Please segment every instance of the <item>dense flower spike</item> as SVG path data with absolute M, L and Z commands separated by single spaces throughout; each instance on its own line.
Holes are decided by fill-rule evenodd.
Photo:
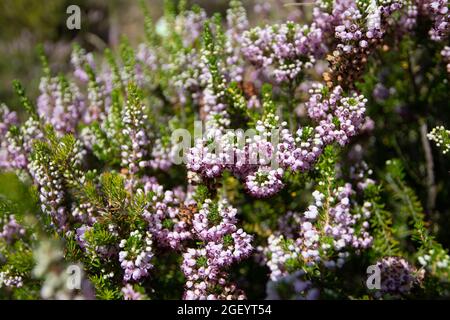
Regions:
M 159 170 L 166 171 L 171 167 L 173 162 L 172 159 L 172 149 L 169 142 L 165 141 L 162 139 L 157 139 L 154 143 L 151 154 L 151 160 L 149 160 L 149 166 L 156 170 L 161 169 Z
M 134 174 L 138 172 L 140 168 L 146 167 L 148 164 L 145 159 L 147 155 L 147 147 L 149 142 L 146 131 L 146 121 L 148 117 L 144 112 L 144 107 L 140 99 L 138 89 L 133 85 L 129 85 L 129 95 L 128 100 L 124 109 L 122 121 L 124 125 L 123 134 L 127 139 L 126 143 L 122 145 L 121 149 L 122 163 L 123 166 L 128 167 L 130 173 Z
M 16 112 L 10 111 L 6 105 L 2 104 L 0 107 L 0 139 L 0 168 L 3 168 L 7 170 L 16 169 L 26 169 L 29 161 L 29 157 L 32 150 L 32 146 L 34 139 L 40 139 L 42 136 L 38 121 L 34 117 L 30 117 L 22 126 L 18 127 L 18 118 Z
M 125 282 L 132 281 L 138 281 L 147 276 L 148 274 L 148 270 L 153 267 L 151 260 L 154 255 L 152 251 L 152 235 L 148 232 L 143 234 L 137 230 L 131 232 L 129 237 L 120 241 L 119 246 L 122 249 L 119 253 L 119 260 L 124 271 L 124 275 L 123 278 Z
M 62 141 L 57 141 L 55 136 L 49 132 L 50 142 L 40 141 L 36 142 L 33 151 L 32 159 L 28 166 L 29 171 L 39 189 L 39 196 L 42 211 L 50 216 L 52 222 L 57 229 L 67 231 L 68 226 L 67 223 L 70 217 L 66 206 L 67 194 L 65 187 L 71 184 L 83 182 L 83 178 L 79 169 L 83 160 L 84 153 L 82 151 L 81 143 L 70 136 L 66 136 Z
M 70 84 L 63 77 L 57 78 L 42 77 L 39 85 L 41 94 L 38 98 L 37 109 L 39 116 L 44 119 L 44 122 L 49 123 L 54 127 L 55 131 L 62 135 L 66 133 L 75 133 L 76 127 L 84 111 L 84 103 L 76 86 Z
M 175 20 L 175 31 L 179 34 L 184 46 L 188 47 L 194 43 L 201 35 L 204 23 L 206 22 L 207 18 L 206 12 L 201 8 L 197 7 L 192 10 L 188 10 L 177 16 Z
M 230 7 L 227 11 L 227 16 L 226 16 L 228 28 L 226 32 L 226 38 L 225 50 L 227 55 L 226 62 L 229 67 L 227 74 L 230 80 L 233 81 L 239 82 L 243 81 L 244 73 L 244 62 L 242 56 L 242 50 L 243 32 L 248 29 L 249 24 L 245 9 L 240 1 L 230 1 Z
M 253 248 L 251 244 L 252 237 L 241 229 L 237 229 L 235 216 L 237 210 L 230 206 L 227 200 L 222 200 L 217 203 L 210 199 L 206 199 L 198 213 L 194 214 L 193 221 L 193 227 L 196 237 L 204 242 L 204 247 L 198 249 L 188 248 L 183 255 L 183 263 L 181 268 L 187 279 L 184 297 L 187 299 L 225 299 L 232 297 L 240 299 L 244 297 L 242 292 L 236 289 L 236 286 L 228 283 L 225 269 L 235 262 L 239 262 L 249 256 Z M 215 288 L 217 285 L 221 289 Z
M 218 282 L 210 282 L 206 280 L 202 281 L 198 283 L 187 282 L 187 289 L 183 295 L 183 299 L 188 300 L 242 300 L 246 298 L 246 297 L 243 291 L 237 288 L 235 284 L 231 283 L 227 283 L 225 279 L 221 278 Z M 221 287 L 218 290 L 218 285 Z
M 17 152 L 15 148 L 8 143 L 7 135 L 8 136 L 12 135 L 7 133 L 12 126 L 18 123 L 17 115 L 15 111 L 10 111 L 5 104 L 0 104 L 0 139 L 1 137 L 0 146 L 0 168 L 21 167 L 20 165 L 12 165 L 9 160 L 13 154 Z M 21 160 L 23 161 L 19 161 L 19 163 L 24 161 L 25 159 Z
M 173 249 L 181 249 L 183 241 L 191 238 L 192 234 L 190 229 L 192 224 L 192 216 L 197 207 L 188 201 L 187 196 L 182 190 L 177 189 L 164 191 L 162 186 L 158 184 L 154 178 L 145 178 L 144 192 L 151 196 L 151 205 L 144 211 L 143 216 L 149 223 L 149 230 L 157 240 L 159 245 L 169 247 Z
M 39 194 L 40 192 L 40 200 L 42 204 L 42 211 L 46 213 L 53 218 L 57 227 L 61 229 L 65 227 L 67 220 L 67 214 L 64 201 L 65 201 L 65 196 L 63 186 L 63 176 L 58 170 L 56 163 L 47 158 L 45 152 L 41 152 L 37 151 L 34 161 L 31 162 L 29 166 L 31 172 L 35 180 L 40 187 Z
M 205 249 L 193 249 L 189 248 L 186 253 L 183 254 L 183 263 L 181 266 L 181 268 L 186 277 L 188 282 L 187 287 L 189 288 L 191 285 L 189 281 L 196 281 L 200 280 L 205 279 L 215 280 L 218 276 L 219 270 L 215 265 L 209 265 L 208 260 L 207 253 Z

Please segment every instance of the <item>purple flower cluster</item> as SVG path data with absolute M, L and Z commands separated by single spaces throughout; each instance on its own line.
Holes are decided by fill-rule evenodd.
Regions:
M 217 152 L 211 152 L 209 147 L 205 144 L 208 142 L 205 138 L 200 138 L 195 141 L 194 145 L 186 156 L 187 163 L 186 165 L 188 169 L 194 172 L 199 173 L 202 177 L 211 178 L 219 177 L 225 169 L 225 163 L 227 160 L 227 156 L 228 152 L 220 152 L 216 149 Z M 213 141 L 216 139 L 217 145 L 221 146 L 224 151 L 232 148 L 230 139 L 225 139 L 219 132 L 214 139 L 209 139 Z M 222 146 L 221 143 L 223 139 L 226 144 Z
M 298 227 L 301 225 L 302 221 L 302 216 L 300 213 L 293 211 L 287 211 L 286 213 L 281 216 L 278 220 L 278 227 L 276 231 L 274 233 L 277 235 L 283 235 L 287 238 L 294 238 L 298 233 Z
M 273 281 L 277 281 L 284 276 L 289 274 L 290 270 L 287 270 L 287 265 L 290 264 L 295 265 L 301 258 L 301 249 L 296 245 L 294 240 L 286 238 L 282 235 L 277 236 L 273 234 L 269 236 L 267 246 L 263 247 L 258 247 L 258 249 L 263 255 L 260 262 L 266 265 L 270 270 L 270 279 Z
M 327 143 L 330 141 L 337 141 L 340 145 L 344 145 L 348 142 L 349 138 L 356 135 L 358 130 L 362 128 L 366 119 L 365 115 L 367 99 L 363 96 L 355 93 L 347 97 L 343 97 L 343 89 L 338 86 L 329 91 L 326 87 L 319 83 L 314 85 L 310 92 L 311 96 L 306 105 L 309 116 L 320 124 L 316 131 L 319 131 L 323 140 Z
M 242 36 L 244 31 L 248 29 L 249 24 L 245 9 L 240 1 L 231 0 L 230 3 L 230 7 L 227 11 L 227 17 L 226 15 L 227 22 L 226 41 L 225 46 L 227 70 L 226 74 L 230 81 L 234 81 L 239 82 L 243 81 L 244 71 L 244 62 L 242 56 Z
M 304 271 L 298 271 L 284 276 L 280 278 L 276 281 L 271 280 L 267 282 L 266 289 L 266 299 L 271 300 L 314 300 L 318 299 L 319 295 L 319 290 L 313 287 L 313 285 L 310 280 L 305 280 L 304 278 L 306 274 Z
M 10 275 L 10 271 L 3 271 L 1 272 L 0 273 L 0 288 L 4 287 L 9 288 L 16 287 L 14 288 L 19 288 L 23 286 L 23 280 L 22 276 L 16 275 L 17 276 Z
M 74 70 L 74 77 L 83 83 L 87 83 L 89 80 L 89 75 L 86 73 L 85 66 L 88 65 L 93 69 L 95 68 L 94 58 L 92 53 L 86 53 L 84 49 L 75 47 L 71 54 L 71 62 L 73 66 Z
M 313 192 L 314 204 L 310 205 L 302 215 L 291 212 L 288 217 L 295 227 L 283 228 L 279 230 L 284 234 L 272 234 L 268 239 L 268 246 L 259 248 L 267 258 L 262 261 L 271 269 L 271 278 L 274 282 L 302 266 L 310 267 L 322 263 L 326 268 L 342 267 L 349 254 L 350 249 L 357 251 L 371 246 L 372 238 L 368 232 L 370 214 L 370 210 L 363 210 L 363 213 L 352 213 L 350 196 L 354 193 L 349 183 L 339 187 L 327 196 L 317 190 Z M 281 219 L 282 226 L 287 224 Z
M 143 43 L 139 45 L 138 50 L 136 56 L 137 61 L 139 61 L 145 65 L 148 69 L 154 71 L 157 69 L 158 63 L 158 57 L 156 53 L 153 49 L 146 44 L 144 43 Z
M 68 225 L 67 223 L 70 218 L 70 210 L 67 209 L 67 186 L 71 183 L 82 183 L 84 179 L 79 168 L 84 158 L 84 154 L 81 142 L 77 140 L 69 150 L 63 142 L 56 146 L 50 146 L 46 143 L 42 142 L 36 146 L 28 166 L 28 170 L 38 188 L 40 202 L 42 211 L 49 215 L 55 227 L 60 231 L 68 231 Z M 66 158 L 62 164 L 58 162 L 50 154 L 61 152 L 60 148 L 66 148 Z
M 233 283 L 228 282 L 225 277 L 217 277 L 217 280 L 211 281 L 206 279 L 202 281 L 198 282 L 194 282 L 189 280 L 186 283 L 187 290 L 183 293 L 183 299 L 188 300 L 242 300 L 247 299 L 243 291 L 237 288 L 237 286 Z
M 314 23 L 321 29 L 324 35 L 323 39 L 328 39 L 327 47 L 332 48 L 332 53 L 327 58 L 331 63 L 331 70 L 324 74 L 325 80 L 329 82 L 329 86 L 339 84 L 345 87 L 351 87 L 353 82 L 360 76 L 371 52 L 381 43 L 387 31 L 389 26 L 393 24 L 390 20 L 394 12 L 401 12 L 395 24 L 400 35 L 411 32 L 418 22 L 419 17 L 431 20 L 433 25 L 429 32 L 430 36 L 433 40 L 442 42 L 447 39 L 450 28 L 450 15 L 447 0 L 406 1 L 398 0 L 374 1 L 337 0 L 332 2 L 318 1 L 313 10 Z
M 10 215 L 9 218 L 6 223 L 3 224 L 3 228 L 0 233 L 0 239 L 4 239 L 7 243 L 11 243 L 15 240 L 20 238 L 25 235 L 25 231 L 26 232 L 24 227 L 18 223 L 14 216 L 15 215 Z
M 184 13 L 176 16 L 175 23 L 175 31 L 180 35 L 180 39 L 182 39 L 183 45 L 185 47 L 193 46 L 191 45 L 200 38 L 203 27 L 207 19 L 207 15 L 205 11 L 201 8 L 197 8 L 194 10 L 187 10 L 183 12 Z
M 10 125 L 17 125 L 18 123 L 17 113 L 13 111 L 10 111 L 8 107 L 4 104 L 0 104 L 0 120 L 1 118 L 0 127 L 0 137 L 4 138 L 9 129 Z
M 335 203 L 328 211 L 328 220 L 324 227 L 324 231 L 326 235 L 333 239 L 334 251 L 341 251 L 347 247 L 350 247 L 356 249 L 363 249 L 369 247 L 372 243 L 372 238 L 368 232 L 369 224 L 367 220 L 370 216 L 370 211 L 365 211 L 363 216 L 359 213 L 353 215 L 350 211 L 350 197 L 353 192 L 351 185 L 347 183 L 344 187 L 338 188 L 335 197 L 328 199 L 329 203 Z M 358 221 L 360 221 L 359 230 L 354 229 Z M 338 259 L 338 266 L 341 264 Z
M 368 60 L 368 57 L 375 47 L 380 44 L 384 36 L 388 18 L 402 7 L 402 1 L 392 0 L 377 2 L 346 0 L 330 2 L 319 2 L 319 5 L 314 8 L 314 21 L 323 31 L 326 34 L 325 39 L 332 39 L 328 44 L 333 53 L 327 56 L 327 60 L 331 63 L 330 70 L 324 74 L 324 77 L 330 87 L 341 84 L 344 88 L 353 87 L 354 83 L 361 75 Z
M 202 80 L 200 77 L 202 70 L 199 55 L 196 51 L 188 51 L 190 52 L 179 51 L 175 56 L 170 66 L 174 74 L 173 78 L 174 80 L 174 85 L 178 94 L 178 100 L 183 104 L 187 103 L 188 98 L 192 98 L 192 100 L 199 104 L 201 96 L 201 90 L 203 86 Z
M 181 50 L 175 54 L 175 58 L 167 64 L 172 71 L 179 97 L 180 103 L 186 103 L 188 97 L 192 98 L 194 102 L 204 108 L 204 115 L 214 110 L 214 114 L 223 110 L 223 102 L 221 98 L 221 90 L 212 83 L 213 79 L 216 75 L 211 75 L 208 58 L 212 55 L 215 57 L 220 56 L 225 59 L 217 61 L 217 66 L 220 72 L 217 76 L 222 77 L 222 81 L 236 81 L 240 82 L 243 80 L 244 66 L 244 62 L 241 50 L 241 42 L 242 32 L 247 29 L 248 23 L 245 10 L 239 1 L 231 1 L 226 17 L 228 26 L 227 30 L 223 35 L 223 48 L 216 46 L 214 48 L 206 46 L 199 50 Z M 189 45 L 193 45 L 206 24 L 206 14 L 204 10 L 199 9 L 192 11 L 187 11 L 177 17 L 175 23 L 175 29 L 179 35 L 183 35 L 184 46 Z
M 190 98 L 198 105 L 202 104 L 203 96 L 203 92 L 210 77 L 209 71 L 205 64 L 205 53 L 198 50 L 178 50 L 166 64 L 166 68 L 170 73 L 174 80 L 174 84 L 178 97 L 179 103 L 185 104 Z M 207 15 L 203 9 L 185 11 L 183 14 L 177 16 L 175 23 L 175 30 L 177 34 L 184 35 L 182 39 L 184 47 L 193 46 L 195 42 L 198 42 L 199 37 L 206 23 Z
M 171 157 L 172 153 L 172 149 L 169 143 L 163 142 L 161 138 L 157 138 L 154 142 L 151 153 L 151 158 L 149 161 L 149 166 L 155 170 L 159 170 L 166 171 L 171 167 L 173 162 Z
M 279 124 L 279 118 L 274 113 L 270 114 L 263 120 L 258 120 L 255 127 L 256 133 L 250 137 L 245 137 L 242 132 L 232 132 L 228 131 L 224 134 L 216 131 L 214 136 L 209 139 L 202 138 L 196 140 L 195 146 L 191 148 L 187 156 L 187 168 L 206 178 L 214 178 L 220 176 L 224 170 L 228 170 L 244 181 L 247 191 L 255 197 L 267 197 L 275 194 L 283 188 L 282 176 L 285 170 L 298 171 L 306 171 L 310 169 L 322 153 L 324 147 L 337 141 L 341 146 L 347 144 L 350 138 L 363 128 L 367 120 L 365 114 L 367 100 L 361 95 L 354 93 L 349 96 L 344 96 L 342 88 L 337 86 L 332 91 L 320 84 L 315 84 L 312 90 L 310 100 L 305 104 L 310 118 L 318 123 L 316 127 L 307 127 L 299 128 L 294 136 L 286 127 L 286 122 Z
M 282 178 L 284 171 L 282 168 L 272 169 L 268 167 L 263 166 L 258 168 L 258 170 L 253 173 L 248 174 L 245 179 L 245 187 L 248 192 L 253 196 L 259 198 L 264 198 L 269 197 L 277 193 L 284 187 L 284 183 L 282 182 Z
M 412 1 L 408 3 L 407 3 L 405 7 L 405 13 L 400 17 L 399 21 L 400 33 L 404 30 L 404 33 L 410 33 L 417 25 L 417 20 L 419 11 L 418 8 L 419 3 Z
M 102 260 L 108 259 L 112 257 L 117 254 L 117 245 L 110 245 L 102 243 L 96 243 L 95 238 L 91 236 L 94 232 L 96 227 L 101 226 L 100 223 L 92 226 L 88 225 L 83 225 L 75 230 L 75 238 L 79 245 L 83 250 L 86 254 L 92 258 L 99 258 Z M 116 225 L 110 224 L 105 228 L 108 233 L 113 237 L 111 238 L 117 239 L 118 235 L 118 231 Z
M 143 295 L 140 293 L 134 290 L 133 286 L 131 284 L 127 283 L 121 290 L 122 293 L 124 297 L 124 300 L 141 300 L 143 299 Z
M 203 242 L 205 246 L 195 249 L 190 247 L 183 255 L 183 262 L 181 268 L 187 279 L 186 284 L 185 299 L 209 299 L 244 298 L 243 293 L 232 284 L 228 283 L 225 269 L 235 262 L 240 261 L 248 257 L 252 250 L 251 240 L 253 238 L 241 229 L 237 229 L 236 224 L 236 209 L 230 206 L 226 200 L 222 200 L 216 203 L 209 199 L 206 199 L 198 213 L 194 214 L 193 223 L 193 230 L 195 237 Z
M 186 103 L 188 97 L 192 98 L 195 103 L 203 108 L 204 115 L 212 111 L 214 114 L 225 109 L 222 98 L 225 81 L 243 82 L 245 62 L 242 55 L 242 34 L 248 27 L 248 22 L 245 10 L 240 1 L 232 0 L 226 14 L 227 30 L 222 34 L 221 28 L 213 24 L 210 26 L 217 39 L 214 41 L 221 42 L 222 46 L 210 44 L 202 46 L 200 50 L 179 50 L 167 66 L 175 80 L 175 84 L 178 93 L 179 99 L 182 104 Z M 197 9 L 190 11 L 186 11 L 175 19 L 175 31 L 182 36 L 184 47 L 191 45 L 195 47 L 195 42 L 198 42 L 199 35 L 204 29 L 207 17 L 205 11 L 201 9 Z M 209 57 L 213 57 L 214 63 L 217 68 L 213 76 Z M 212 83 L 220 79 L 223 84 Z M 220 56 L 224 59 L 215 59 Z M 215 118 L 210 115 L 209 119 Z
M 313 20 L 316 25 L 323 31 L 325 35 L 334 34 L 334 29 L 339 23 L 343 16 L 343 12 L 351 5 L 355 2 L 352 0 L 337 0 L 330 2 L 321 0 L 316 2 L 316 4 L 313 9 Z M 324 37 L 324 41 L 331 38 L 329 37 Z
M 84 223 L 92 224 L 96 221 L 96 217 L 94 216 L 95 212 L 95 208 L 94 207 L 91 203 L 86 200 L 87 201 L 73 206 L 72 209 L 71 213 L 73 218 L 77 221 Z
M 209 198 L 202 204 L 202 208 L 194 215 L 193 226 L 197 236 L 204 241 L 213 241 L 221 238 L 226 234 L 236 231 L 236 227 L 235 225 L 237 221 L 235 216 L 237 212 L 237 209 L 233 208 L 224 200 L 214 204 Z
M 195 288 L 194 283 L 197 282 L 203 282 L 206 290 L 206 282 L 201 280 L 215 280 L 219 275 L 219 270 L 212 265 L 208 263 L 208 258 L 206 249 L 196 249 L 188 248 L 186 252 L 183 255 L 183 262 L 181 266 L 181 269 L 185 275 L 187 280 L 186 286 L 188 290 L 193 287 Z M 202 284 L 198 285 L 202 287 Z
M 0 107 L 0 168 L 8 170 L 23 169 L 27 169 L 29 156 L 31 152 L 34 139 L 39 139 L 43 137 L 37 120 L 31 117 L 21 126 L 17 128 L 18 121 L 16 112 L 10 111 L 6 105 L 2 104 Z M 13 128 L 18 130 L 12 130 Z
M 375 294 L 377 295 L 384 294 L 388 294 L 396 296 L 409 293 L 413 286 L 421 280 L 421 274 L 415 267 L 410 265 L 405 259 L 398 257 L 385 257 L 375 264 L 379 268 L 381 277 L 381 286 L 380 291 Z
M 151 233 L 147 231 L 148 232 L 143 233 L 137 230 L 131 232 L 129 238 L 121 240 L 119 246 L 121 250 L 119 253 L 119 261 L 124 272 L 124 282 L 134 281 L 138 281 L 147 276 L 149 269 L 153 268 L 151 261 L 154 255 L 152 249 L 153 242 Z
M 164 191 L 162 186 L 157 183 L 155 179 L 147 178 L 144 187 L 144 192 L 151 195 L 151 202 L 143 214 L 144 218 L 149 222 L 149 230 L 157 241 L 158 245 L 165 247 L 169 247 L 177 250 L 182 248 L 182 242 L 191 238 L 191 216 L 193 213 L 189 211 L 189 203 L 186 199 L 186 194 L 181 190 L 170 190 Z M 183 210 L 187 212 L 183 216 Z
M 91 52 L 87 53 L 84 49 L 75 46 L 71 56 L 71 61 L 74 68 L 73 76 L 81 82 L 79 90 L 84 89 L 82 96 L 84 105 L 84 109 L 82 113 L 82 122 L 86 124 L 90 124 L 94 122 L 104 120 L 109 112 L 111 104 L 111 93 L 114 84 L 122 84 L 122 81 L 126 79 L 126 74 L 125 70 L 114 70 L 114 67 L 106 68 L 102 66 L 97 67 L 94 61 L 94 57 Z M 136 74 L 138 74 L 138 69 L 136 66 Z M 128 83 L 126 80 L 123 83 Z
M 63 231 L 66 227 L 66 223 L 68 218 L 68 213 L 65 204 L 65 199 L 64 178 L 62 173 L 58 169 L 57 164 L 43 153 L 36 153 L 34 159 L 29 165 L 30 172 L 39 188 L 39 196 L 42 211 L 51 217 L 56 228 Z
M 315 58 L 324 53 L 324 49 L 322 45 L 322 31 L 313 24 L 310 26 L 302 26 L 288 21 L 287 23 L 268 26 L 261 28 L 257 27 L 243 33 L 242 40 L 242 50 L 244 57 L 257 67 L 266 70 L 279 83 L 289 81 L 294 81 L 303 71 L 312 67 L 315 62 Z
M 432 40 L 437 41 L 445 41 L 449 35 L 450 29 L 450 13 L 449 4 L 447 0 L 421 0 L 417 1 L 423 15 L 427 16 L 431 19 L 433 23 L 433 27 L 429 30 L 429 34 Z
M 255 5 L 254 3 L 253 11 L 257 14 L 263 16 L 264 18 L 268 18 L 267 17 L 271 11 L 272 7 L 272 4 L 269 2 L 262 0 L 255 0 Z
M 109 107 L 107 103 L 108 92 L 106 87 L 106 83 L 101 79 L 101 76 L 96 76 L 92 73 L 89 78 L 87 86 L 87 93 L 85 97 L 85 111 L 83 114 L 83 119 L 84 123 L 89 124 L 105 119 Z
M 1 104 L 0 107 L 0 168 L 16 167 L 16 165 L 11 164 L 9 160 L 11 154 L 17 153 L 14 147 L 10 147 L 8 140 L 13 140 L 6 137 L 11 134 L 7 131 L 9 131 L 11 126 L 18 124 L 18 121 L 16 112 L 10 110 L 5 104 Z M 23 162 L 22 160 L 18 162 Z
M 108 68 L 96 68 L 91 54 L 77 48 L 72 52 L 72 62 L 75 68 L 75 78 L 78 74 L 83 80 L 86 76 L 88 81 L 82 81 L 86 86 L 83 94 L 79 94 L 80 89 L 72 82 L 70 88 L 76 95 L 81 104 L 79 110 L 80 122 L 87 125 L 95 123 L 95 126 L 86 126 L 81 130 L 80 137 L 87 149 L 107 155 L 120 149 L 122 167 L 127 169 L 130 174 L 135 174 L 147 167 L 167 171 L 172 165 L 172 147 L 166 137 L 150 134 L 150 121 L 148 117 L 148 108 L 142 102 L 139 92 L 144 85 L 154 89 L 153 73 L 146 71 L 155 71 L 161 63 L 158 53 L 146 43 L 140 45 L 135 57 L 136 62 L 133 70 L 129 70 L 129 66 L 112 65 Z M 114 86 L 126 86 L 128 83 L 125 106 L 112 106 L 114 98 L 112 90 Z M 45 100 L 42 94 L 42 105 L 48 105 Z M 154 139 L 151 145 L 150 138 Z
M 432 24 L 430 34 L 450 74 L 450 47 L 444 45 L 449 33 L 448 0 L 316 0 L 311 25 L 288 22 L 250 29 L 244 6 L 238 0 L 231 0 L 226 19 L 227 27 L 223 30 L 218 20 L 208 18 L 204 10 L 196 8 L 162 18 L 153 38 L 140 45 L 136 53 L 125 45 L 118 63 L 110 55 L 107 63 L 95 66 L 93 54 L 75 48 L 72 55 L 75 81 L 51 76 L 48 68 L 40 83 L 36 110 L 22 126 L 18 126 L 17 114 L 0 105 L 0 169 L 28 171 L 37 189 L 42 210 L 49 215 L 58 232 L 69 238 L 73 236 L 87 258 L 106 264 L 100 272 L 103 279 L 116 279 L 113 270 L 123 270 L 120 287 L 124 299 L 136 300 L 148 298 L 137 284 L 148 277 L 154 263 L 155 247 L 161 255 L 174 251 L 182 254 L 181 270 L 186 277 L 184 299 L 241 299 L 246 297 L 229 278 L 229 268 L 249 257 L 253 250 L 253 237 L 238 227 L 237 211 L 225 198 L 235 196 L 226 186 L 228 172 L 239 180 L 246 192 L 254 198 L 267 198 L 278 194 L 290 181 L 297 185 L 298 172 L 315 171 L 307 175 L 316 185 L 312 203 L 297 213 L 297 190 L 286 192 L 273 203 L 284 201 L 289 211 L 279 219 L 278 229 L 270 230 L 274 220 L 270 217 L 267 224 L 257 218 L 258 235 L 267 240 L 267 246 L 257 248 L 270 272 L 266 298 L 312 299 L 318 296 L 310 270 L 342 268 L 351 253 L 358 253 L 372 245 L 369 222 L 376 203 L 356 204 L 355 191 L 363 191 L 374 182 L 368 176 L 369 170 L 362 161 L 364 148 L 358 144 L 352 146 L 347 160 L 359 162 L 349 170 L 352 184 L 337 179 L 338 174 L 317 178 L 316 173 L 323 175 L 322 157 L 328 161 L 330 145 L 345 146 L 360 132 L 373 128 L 374 123 L 366 115 L 367 98 L 354 91 L 371 56 L 377 49 L 390 50 L 382 42 L 392 35 L 396 40 L 420 26 L 423 18 Z M 157 122 L 169 121 L 169 128 L 192 129 L 189 121 L 198 116 L 207 130 L 186 153 L 189 187 L 165 189 L 151 174 L 175 183 L 184 168 L 174 166 L 174 148 L 164 128 L 157 129 Z M 417 270 L 401 258 L 387 257 L 376 263 L 382 273 L 382 293 L 406 294 L 418 279 Z M 12 214 L 1 221 L 0 238 L 10 244 L 26 233 Z M 427 136 L 448 151 L 448 130 L 438 127 Z M 374 88 L 373 97 L 379 103 L 395 92 L 379 82 Z M 22 279 L 0 271 L 0 285 L 20 286 Z M 270 204 L 259 200 L 244 207 L 245 217 L 253 209 L 271 212 Z M 58 287 L 64 279 L 59 269 L 48 281 L 45 298 L 59 293 L 50 283 L 59 278 Z M 66 161 L 67 147 L 58 143 L 74 136 L 79 140 Z M 283 121 L 286 113 L 299 112 L 292 117 L 305 116 L 300 126 Z M 277 107 L 266 89 L 264 82 L 273 82 Z M 252 126 L 247 132 L 229 129 L 242 123 Z M 46 124 L 55 129 L 56 137 L 49 133 L 45 141 L 43 132 Z M 310 76 L 324 75 L 324 84 L 308 81 Z M 98 161 L 84 158 L 87 148 Z M 142 95 L 150 98 L 152 109 L 145 105 Z M 430 267 L 428 254 L 418 259 Z M 449 260 L 447 255 L 439 264 L 445 269 Z M 261 3 L 258 9 L 267 10 L 271 4 Z M 89 169 L 86 173 L 81 170 L 81 162 Z M 177 110 L 162 110 L 169 105 Z M 225 189 L 216 192 L 220 183 Z M 331 65 L 327 71 L 325 57 Z
M 41 78 L 41 81 L 39 86 L 40 92 L 37 103 L 37 112 L 44 122 L 52 125 L 56 132 L 62 135 L 68 133 L 74 133 L 81 117 L 84 111 L 84 102 L 76 86 L 72 83 L 67 82 L 65 79 L 59 78 L 51 78 L 46 76 Z

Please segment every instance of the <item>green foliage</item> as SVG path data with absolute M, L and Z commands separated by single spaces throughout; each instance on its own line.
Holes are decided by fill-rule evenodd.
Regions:
M 437 242 L 429 229 L 429 221 L 425 215 L 422 205 L 413 189 L 406 184 L 404 169 L 402 163 L 397 159 L 387 161 L 385 179 L 391 195 L 395 200 L 395 206 L 398 213 L 407 217 L 409 225 L 409 233 L 410 239 L 416 244 L 417 250 L 414 255 L 422 265 L 430 271 L 431 275 L 440 278 L 445 281 L 449 280 L 448 266 L 449 258 L 448 253 L 439 242 Z M 437 285 L 431 281 L 425 283 L 426 291 L 439 290 Z
M 119 209 L 125 207 L 125 202 L 127 195 L 127 193 L 124 188 L 124 180 L 122 176 L 116 173 L 111 173 L 107 172 L 102 175 L 100 179 L 101 181 L 102 190 L 106 198 L 107 204 L 109 208 L 115 208 Z
M 381 193 L 383 188 L 374 184 L 370 184 L 364 192 L 364 196 L 367 202 L 365 204 L 372 213 L 372 216 L 370 221 L 372 227 L 374 240 L 373 249 L 378 257 L 381 257 L 385 255 L 394 255 L 398 253 L 398 242 L 395 238 L 392 228 L 392 214 L 385 209 L 385 205 L 382 201 Z
M 24 88 L 18 79 L 13 81 L 13 86 L 16 93 L 20 100 L 21 104 L 29 115 L 34 118 L 38 118 L 37 113 L 34 105 L 27 96 Z
M 413 232 L 412 236 L 421 243 L 427 242 L 427 233 L 424 227 L 424 221 L 425 217 L 423 209 L 419 199 L 412 189 L 404 182 L 404 170 L 402 164 L 398 159 L 387 161 L 386 166 L 386 173 L 385 177 L 387 184 L 387 186 L 390 190 L 393 197 L 396 201 L 396 210 L 399 216 L 407 217 L 412 228 Z M 425 238 L 421 237 L 425 236 Z

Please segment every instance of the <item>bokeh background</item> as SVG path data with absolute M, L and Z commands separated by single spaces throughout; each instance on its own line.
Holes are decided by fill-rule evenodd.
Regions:
M 106 47 L 115 48 L 123 36 L 127 37 L 132 44 L 140 41 L 144 35 L 144 20 L 139 0 L 48 0 L 44 1 L 28 0 L 0 0 L 0 101 L 5 103 L 12 109 L 16 109 L 17 103 L 11 84 L 13 79 L 19 79 L 26 86 L 28 93 L 31 97 L 37 97 L 40 69 L 39 59 L 36 50 L 38 44 L 44 44 L 53 72 L 63 72 L 70 66 L 69 57 L 73 42 L 77 42 L 89 51 L 102 52 Z M 292 4 L 302 2 L 293 0 L 243 0 L 251 22 L 257 23 L 266 18 L 272 21 L 288 17 L 294 21 L 308 13 L 309 6 L 297 6 Z M 187 0 L 187 6 L 197 4 L 204 8 L 208 13 L 219 12 L 224 15 L 227 8 L 229 0 Z M 65 9 L 72 4 L 78 5 L 81 10 L 81 30 L 69 30 L 66 26 L 66 20 L 68 16 Z M 143 0 L 156 24 L 163 13 L 165 0 L 148 0 Z M 174 5 L 178 5 L 179 0 L 166 0 Z

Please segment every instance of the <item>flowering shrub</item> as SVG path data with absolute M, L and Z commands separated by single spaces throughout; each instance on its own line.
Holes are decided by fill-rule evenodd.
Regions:
M 37 99 L 31 99 L 17 80 L 13 84 L 24 114 L 2 104 L 0 108 L 0 298 L 30 299 L 243 299 L 247 298 L 292 299 L 347 298 L 369 299 L 449 297 L 448 221 L 450 180 L 447 153 L 450 148 L 448 101 L 449 85 L 449 3 L 445 0 L 320 0 L 311 5 L 311 15 L 289 17 L 283 22 L 266 21 L 259 26 L 250 22 L 241 1 L 231 0 L 224 20 L 219 13 L 209 17 L 201 7 L 169 6 L 156 29 L 144 5 L 146 40 L 134 49 L 125 39 L 117 52 L 91 53 L 75 45 L 71 56 L 72 72 L 55 76 L 41 48 L 42 72 Z M 256 3 L 255 12 L 262 17 L 267 14 L 269 4 Z M 377 271 L 374 275 L 366 273 L 370 265 Z M 70 269 L 81 271 L 75 274 L 65 272 Z

